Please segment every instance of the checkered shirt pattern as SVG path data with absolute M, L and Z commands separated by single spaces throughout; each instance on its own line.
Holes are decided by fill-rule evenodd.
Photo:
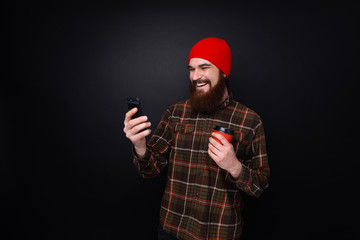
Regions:
M 168 108 L 147 145 L 146 155 L 141 159 L 134 154 L 134 164 L 142 177 L 149 178 L 157 176 L 164 167 L 168 164 L 168 173 L 160 211 L 160 221 L 165 231 L 179 239 L 235 239 L 241 236 L 243 221 L 242 215 L 243 201 L 243 194 L 259 197 L 268 186 L 270 172 L 266 150 L 263 124 L 259 116 L 254 111 L 235 101 L 230 96 L 220 108 L 214 113 L 204 114 L 193 111 L 187 101 L 180 102 Z M 211 134 L 215 126 L 230 128 L 235 132 L 232 142 L 237 157 L 243 166 L 239 179 L 234 179 L 226 170 L 220 169 L 208 154 L 208 145 Z

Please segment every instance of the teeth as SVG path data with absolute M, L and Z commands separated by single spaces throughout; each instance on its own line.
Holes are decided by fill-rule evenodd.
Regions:
M 207 84 L 205 83 L 200 83 L 202 84 L 197 84 L 197 87 L 201 87 Z

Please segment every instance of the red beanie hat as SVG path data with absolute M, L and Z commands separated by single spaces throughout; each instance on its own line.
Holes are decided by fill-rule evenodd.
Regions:
M 229 77 L 231 69 L 232 57 L 230 48 L 224 39 L 210 37 L 212 38 L 206 38 L 202 40 L 195 44 L 191 50 L 189 55 L 188 62 L 189 63 L 191 58 L 201 58 L 207 60 L 213 64 Z

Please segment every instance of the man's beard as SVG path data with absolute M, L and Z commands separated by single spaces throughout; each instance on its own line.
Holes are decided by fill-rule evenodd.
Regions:
M 223 97 L 226 89 L 227 89 L 227 79 L 220 74 L 219 75 L 219 79 L 218 83 L 214 86 L 212 86 L 210 80 L 206 79 L 206 80 L 191 81 L 190 88 L 191 96 L 189 102 L 190 106 L 196 111 L 202 113 L 208 113 L 215 112 L 218 108 L 222 102 Z M 201 91 L 197 91 L 197 83 L 208 83 L 210 88 L 209 91 L 205 93 Z

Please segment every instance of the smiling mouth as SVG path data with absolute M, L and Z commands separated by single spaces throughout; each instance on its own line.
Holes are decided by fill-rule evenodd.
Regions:
M 199 88 L 204 86 L 208 84 L 209 83 L 199 83 L 195 85 Z

